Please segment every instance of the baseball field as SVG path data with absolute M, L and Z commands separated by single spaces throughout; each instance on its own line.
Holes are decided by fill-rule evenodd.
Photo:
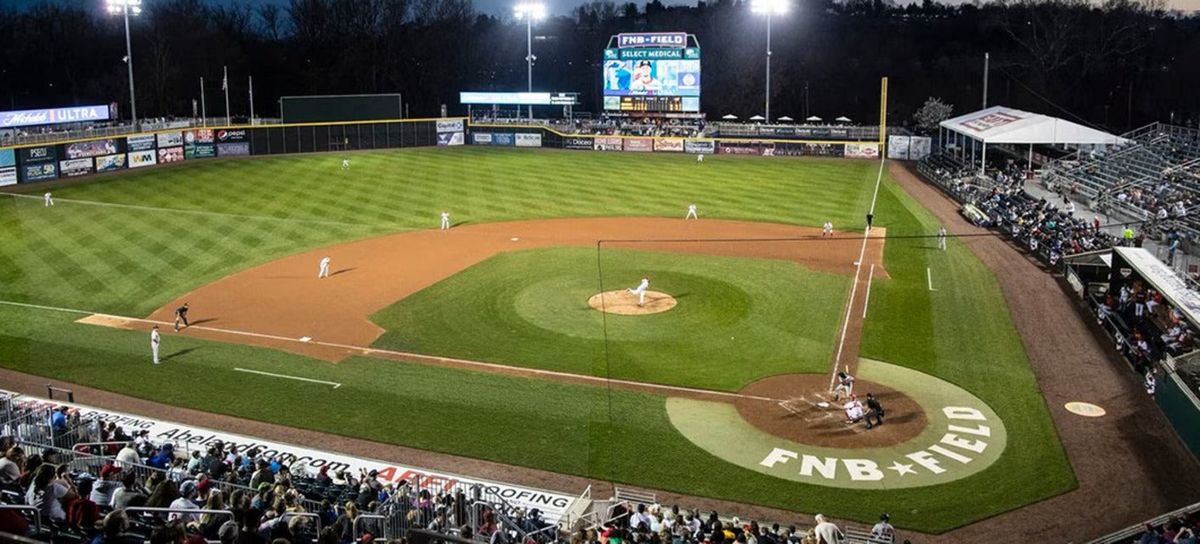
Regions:
M 660 490 L 868 521 L 889 510 L 898 526 L 939 533 L 1070 490 L 1076 483 L 993 272 L 957 240 L 937 248 L 937 221 L 874 161 L 713 156 L 700 165 L 687 155 L 604 153 L 466 147 L 199 161 L 53 188 L 55 207 L 43 207 L 40 188 L 0 199 L 0 367 L 184 407 Z M 848 424 L 828 392 L 834 363 L 858 377 L 855 393 L 875 392 L 888 410 L 886 423 L 874 429 Z M 168 323 L 181 302 L 190 302 L 193 326 L 177 334 L 164 325 L 162 365 L 151 364 L 147 330 L 153 322 Z M 643 278 L 650 280 L 651 302 L 640 309 L 627 292 Z M 321 256 L 332 258 L 331 277 L 316 278 Z M 453 229 L 437 230 L 442 210 L 452 213 Z M 865 214 L 874 204 L 875 227 L 864 237 Z M 688 203 L 698 204 L 699 220 L 684 220 Z M 826 220 L 836 227 L 831 238 L 820 233 Z

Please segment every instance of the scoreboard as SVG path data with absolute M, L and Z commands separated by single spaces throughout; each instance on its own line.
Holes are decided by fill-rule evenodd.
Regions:
M 610 46 L 614 40 L 617 46 L 604 49 L 603 82 L 604 110 L 616 112 L 692 113 L 699 112 L 700 98 L 700 48 L 695 45 L 695 37 L 681 32 L 621 34 L 613 37 Z

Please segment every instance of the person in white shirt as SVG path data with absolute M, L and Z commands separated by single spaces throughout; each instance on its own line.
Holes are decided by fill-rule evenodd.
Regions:
M 327 255 L 320 260 L 319 266 L 319 270 L 318 279 L 322 278 L 329 277 L 329 267 L 331 259 Z
M 813 530 L 813 534 L 816 538 L 818 544 L 841 544 L 845 539 L 844 533 L 834 524 L 830 522 L 820 513 L 815 516 L 816 525 Z
M 843 393 L 848 396 L 852 396 L 854 382 L 855 378 L 844 371 L 838 371 L 838 385 L 833 389 L 834 397 L 834 402 L 839 401 Z
M 50 207 L 54 206 L 54 203 L 51 192 L 46 192 L 44 195 L 44 207 Z
M 636 513 L 631 516 L 630 521 L 630 527 L 636 531 L 643 523 L 649 528 L 652 522 L 651 517 L 646 512 L 646 506 L 643 504 L 638 504 Z
M 197 493 L 196 487 L 197 485 L 194 480 L 187 480 L 180 487 L 180 497 L 171 502 L 169 508 L 176 510 L 200 510 L 199 506 L 193 501 Z M 186 524 L 195 521 L 199 521 L 199 514 L 191 514 L 171 513 L 167 518 L 172 521 L 179 520 Z
M 150 338 L 150 342 L 153 360 L 153 364 L 157 365 L 160 364 L 159 352 L 161 339 L 158 326 L 154 325 L 152 328 Z
M 702 163 L 704 160 L 704 154 L 700 153 L 702 154 L 697 154 L 697 163 Z
M 649 284 L 648 278 L 643 278 L 637 287 L 627 289 L 627 291 L 638 296 L 639 301 L 638 304 L 639 307 L 644 305 L 645 298 L 645 294 L 648 288 Z
M 141 464 L 142 461 L 133 444 L 128 442 L 118 453 L 116 457 L 117 465 L 126 468 Z
M 822 237 L 828 236 L 833 237 L 833 226 L 831 221 L 826 221 L 823 226 Z
M 847 419 L 848 423 L 853 423 L 857 422 L 863 418 L 865 414 L 864 408 L 861 402 L 857 400 L 855 396 L 852 395 L 851 397 L 843 406 Z
M 938 248 L 942 250 L 947 250 L 947 231 L 944 226 L 940 226 L 938 232 L 937 236 Z
M 885 513 L 880 516 L 879 522 L 872 527 L 871 537 L 876 541 L 882 544 L 895 542 L 895 529 L 890 523 L 890 516 Z
M 450 229 L 450 213 L 447 211 L 442 211 L 440 215 L 441 222 L 440 223 L 440 230 L 446 230 Z
M 23 449 L 17 446 L 14 446 L 9 448 L 2 459 L 0 459 L 0 483 L 9 484 L 15 483 L 19 481 L 24 460 L 24 454 Z
M 347 171 L 350 167 L 350 160 L 348 159 L 343 159 L 342 162 L 342 169 L 343 171 Z
M 685 219 L 698 219 L 697 214 L 697 205 L 693 203 L 688 205 L 687 211 L 687 215 L 686 213 Z

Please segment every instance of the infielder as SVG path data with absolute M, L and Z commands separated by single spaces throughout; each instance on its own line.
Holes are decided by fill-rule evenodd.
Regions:
M 180 329 L 180 323 L 182 323 L 184 327 L 189 327 L 188 319 L 189 303 L 185 302 L 181 307 L 177 308 L 175 315 L 174 329 L 177 333 Z
M 44 195 L 44 207 L 50 207 L 54 206 L 54 202 L 52 198 L 52 193 L 47 191 Z
M 848 396 L 853 396 L 852 389 L 853 391 L 854 377 L 843 371 L 838 371 L 838 384 L 834 389 L 834 400 L 835 402 L 839 400 L 842 393 Z
M 447 211 L 443 211 L 440 216 L 441 220 L 440 227 L 441 230 L 446 230 L 450 229 L 450 213 Z
M 823 226 L 822 237 L 828 236 L 833 237 L 833 226 L 831 221 L 826 221 Z
M 649 282 L 648 278 L 642 278 L 640 284 L 635 288 L 629 288 L 627 291 L 638 296 L 639 301 L 638 306 L 640 307 L 644 305 L 645 298 L 645 294 L 648 288 L 650 282 Z
M 942 250 L 947 250 L 947 231 L 944 226 L 940 226 L 938 232 L 937 236 L 938 248 Z
M 320 260 L 318 278 L 325 278 L 330 276 L 329 267 L 331 259 L 327 255 Z
M 697 205 L 693 203 L 688 206 L 687 210 L 687 214 L 684 219 L 698 219 L 697 214 Z
M 152 352 L 153 362 L 156 365 L 160 364 L 159 354 L 160 340 L 159 326 L 155 325 L 152 328 L 150 336 L 150 344 Z

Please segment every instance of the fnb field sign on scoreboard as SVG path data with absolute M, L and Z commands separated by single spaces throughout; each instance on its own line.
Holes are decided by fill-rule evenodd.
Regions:
M 700 111 L 700 50 L 694 36 L 681 32 L 620 34 L 613 36 L 604 52 L 604 107 L 605 111 L 638 112 L 694 113 Z M 617 47 L 610 47 L 615 42 Z

